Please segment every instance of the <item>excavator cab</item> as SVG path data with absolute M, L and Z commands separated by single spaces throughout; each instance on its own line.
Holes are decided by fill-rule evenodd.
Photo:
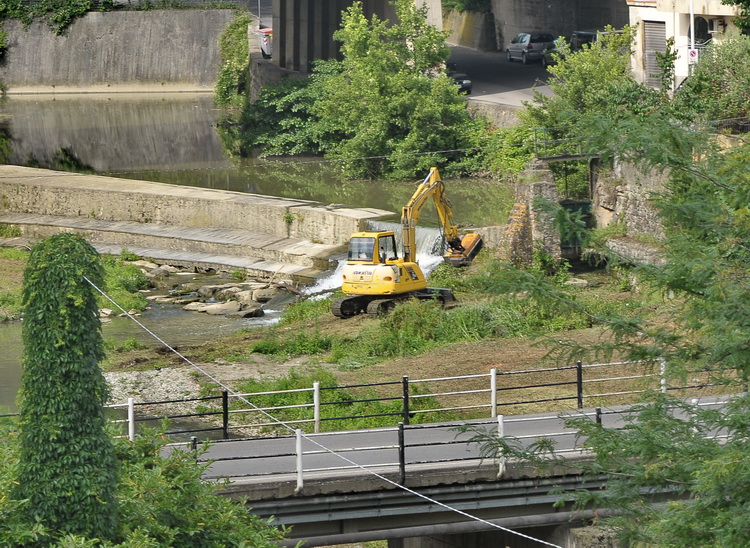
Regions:
M 394 262 L 399 259 L 396 246 L 395 234 L 386 232 L 387 233 L 360 233 L 352 236 L 350 241 L 347 261 L 351 262 L 371 264 L 379 263 L 384 264 L 388 262 Z

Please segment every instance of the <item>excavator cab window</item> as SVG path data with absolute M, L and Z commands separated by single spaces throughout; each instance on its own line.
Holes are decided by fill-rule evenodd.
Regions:
M 394 235 L 380 236 L 378 240 L 380 262 L 384 263 L 388 260 L 398 260 L 398 255 L 396 249 L 396 244 Z
M 367 261 L 372 262 L 373 258 L 373 251 L 375 244 L 375 238 L 371 237 L 355 237 L 350 240 L 348 260 L 353 261 Z

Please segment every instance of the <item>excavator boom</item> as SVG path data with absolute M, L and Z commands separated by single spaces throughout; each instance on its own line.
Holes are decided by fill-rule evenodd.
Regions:
M 470 264 L 483 245 L 480 234 L 470 233 L 460 237 L 458 227 L 453 220 L 452 206 L 445 193 L 445 186 L 441 179 L 437 168 L 433 167 L 414 193 L 407 205 L 403 207 L 401 219 L 404 256 L 405 261 L 416 261 L 416 251 L 415 242 L 416 228 L 422 210 L 431 197 L 433 199 L 445 239 L 449 247 L 448 251 L 444 256 L 444 261 L 454 266 L 465 266 Z

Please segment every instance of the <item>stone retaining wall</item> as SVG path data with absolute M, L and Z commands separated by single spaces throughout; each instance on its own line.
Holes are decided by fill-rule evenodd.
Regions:
M 347 243 L 352 233 L 365 229 L 366 219 L 379 219 L 392 213 L 381 210 L 325 206 L 317 202 L 281 198 L 219 190 L 204 189 L 91 175 L 83 175 L 16 166 L 0 166 L 0 208 L 8 212 L 115 221 L 124 221 L 187 227 L 236 229 L 283 238 L 304 239 L 328 245 L 342 245 Z
M 234 10 L 150 10 L 152 11 L 92 12 L 75 20 L 64 35 L 56 36 L 43 21 L 35 21 L 26 29 L 18 20 L 5 21 L 3 29 L 8 35 L 8 49 L 0 66 L 0 82 L 7 86 L 9 93 L 21 93 L 27 91 L 56 93 L 122 89 L 145 91 L 166 91 L 177 88 L 187 91 L 212 91 L 221 65 L 218 41 L 223 31 L 235 16 Z

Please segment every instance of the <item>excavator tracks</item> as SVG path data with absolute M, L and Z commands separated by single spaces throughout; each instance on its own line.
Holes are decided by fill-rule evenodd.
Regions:
M 367 308 L 368 300 L 364 297 L 354 296 L 356 297 L 346 297 L 340 298 L 334 301 L 331 306 L 331 311 L 334 316 L 341 318 L 349 318 L 361 313 Z
M 423 300 L 435 300 L 445 307 L 455 302 L 455 297 L 450 289 L 428 288 L 425 290 L 412 292 L 388 298 L 375 298 L 371 296 L 350 296 L 337 299 L 331 304 L 331 311 L 334 316 L 344 319 L 352 317 L 359 314 L 366 313 L 370 316 L 376 317 L 389 313 L 400 302 L 413 298 Z

